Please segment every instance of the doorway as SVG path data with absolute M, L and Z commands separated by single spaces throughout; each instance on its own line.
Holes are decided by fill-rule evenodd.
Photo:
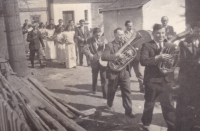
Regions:
M 67 23 L 71 20 L 75 21 L 74 20 L 74 11 L 63 11 L 63 23 L 65 26 L 69 24 Z

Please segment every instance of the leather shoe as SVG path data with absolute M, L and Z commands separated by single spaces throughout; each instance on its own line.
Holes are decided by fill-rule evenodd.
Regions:
M 135 118 L 135 115 L 131 113 L 132 114 L 124 114 L 126 115 L 130 118 Z

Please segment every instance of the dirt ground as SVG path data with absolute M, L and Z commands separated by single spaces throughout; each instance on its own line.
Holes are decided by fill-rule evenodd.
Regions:
M 98 77 L 98 86 L 97 93 L 93 94 L 91 91 L 91 85 L 92 81 L 91 68 L 86 66 L 77 66 L 76 68 L 68 69 L 65 68 L 65 65 L 59 65 L 59 63 L 46 61 L 47 67 L 41 69 L 37 63 L 35 69 L 30 68 L 31 74 L 34 76 L 46 86 L 46 88 L 67 100 L 74 107 L 82 111 L 92 109 L 94 108 L 103 115 L 100 116 L 92 115 L 91 116 L 79 119 L 77 123 L 88 131 L 142 131 L 141 118 L 143 110 L 144 104 L 144 94 L 139 92 L 139 87 L 138 82 L 132 69 L 131 83 L 132 99 L 132 103 L 133 113 L 136 114 L 136 117 L 132 119 L 124 115 L 124 109 L 122 103 L 121 93 L 120 88 L 116 93 L 114 101 L 114 112 L 109 112 L 106 107 L 106 100 L 102 98 L 100 83 L 100 79 Z M 160 106 L 158 103 L 155 106 L 152 124 L 150 127 L 150 131 L 166 131 L 166 125 L 163 119 Z M 142 72 L 145 70 L 142 66 Z

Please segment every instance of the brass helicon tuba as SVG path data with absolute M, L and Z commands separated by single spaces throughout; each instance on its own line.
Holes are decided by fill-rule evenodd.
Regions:
M 108 62 L 108 66 L 109 66 L 111 70 L 116 71 L 120 71 L 124 68 L 136 57 L 137 53 L 137 47 L 136 49 L 135 45 L 142 45 L 144 42 L 145 41 L 143 37 L 139 32 L 139 30 L 136 35 L 137 36 L 133 35 L 132 36 L 130 39 L 127 39 L 125 36 L 126 40 L 125 38 L 125 43 L 116 54 L 118 53 L 122 54 L 123 57 L 122 58 L 118 58 L 114 61 L 112 61 Z
M 191 33 L 192 33 L 192 31 L 191 27 L 187 27 L 187 29 L 183 32 L 176 35 L 172 38 L 169 40 L 166 39 L 166 41 L 164 47 L 164 49 L 163 47 L 160 54 L 169 54 L 171 55 L 170 59 L 158 63 L 158 66 L 161 72 L 165 75 L 166 75 L 174 71 L 178 63 L 179 59 L 179 47 L 175 44 L 174 43 L 175 41 L 183 38 L 187 35 Z

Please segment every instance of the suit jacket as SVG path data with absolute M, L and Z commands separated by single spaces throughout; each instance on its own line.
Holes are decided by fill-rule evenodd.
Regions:
M 159 50 L 157 49 L 157 45 L 154 40 L 153 40 L 148 43 L 144 43 L 141 50 L 140 58 L 140 62 L 142 66 L 145 66 L 144 77 L 144 82 L 154 82 L 158 83 L 161 82 L 161 78 L 166 78 L 164 79 L 168 82 L 172 81 L 171 80 L 169 76 L 165 76 L 163 75 L 158 67 L 158 62 L 155 61 L 155 56 L 160 54 L 161 49 Z
M 37 33 L 34 33 L 33 30 L 29 32 L 27 38 L 27 42 L 30 42 L 29 46 L 30 50 L 39 50 L 40 48 L 40 44 L 41 44 L 43 48 L 45 46 L 43 41 L 41 32 L 38 30 L 37 29 Z
M 84 33 L 82 30 L 80 26 L 76 28 L 75 31 L 75 37 L 77 40 L 78 47 L 79 46 L 84 46 L 86 43 L 87 38 L 88 40 L 89 34 L 89 30 L 87 26 L 84 26 Z M 84 40 L 83 42 L 81 39 L 82 37 Z
M 99 62 L 99 57 L 100 59 L 104 46 L 104 44 L 101 40 L 101 43 L 98 43 L 94 37 L 91 37 L 87 39 L 87 43 L 84 47 L 83 51 L 86 56 L 88 56 L 89 60 L 90 58 L 90 63 L 92 68 L 98 68 Z M 95 46 L 99 45 L 98 46 L 98 47 Z M 94 55 L 93 56 L 93 57 L 90 56 Z
M 190 36 L 186 38 L 185 41 L 180 42 L 179 47 L 180 45 L 179 66 L 180 64 L 179 77 L 179 81 L 185 84 L 193 85 L 195 86 L 199 85 L 200 71 L 200 63 L 199 65 L 200 57 L 200 48 L 199 43 L 200 45 L 200 39 L 191 38 L 193 37 L 191 36 Z M 190 47 L 187 46 L 190 45 Z
M 51 30 L 55 28 L 56 26 L 54 24 L 51 24 L 47 25 L 46 29 L 50 29 Z
M 113 42 L 106 44 L 105 48 L 102 54 L 102 60 L 105 61 L 114 61 L 117 57 L 115 55 L 116 52 L 120 49 L 119 44 L 114 41 Z M 108 65 L 107 75 L 106 73 L 107 77 L 107 79 L 115 79 L 116 77 L 120 72 L 119 70 L 119 72 L 111 70 Z M 130 65 L 129 63 L 122 71 L 126 70 L 128 71 L 130 76 L 131 76 L 131 72 Z
M 168 39 L 170 39 L 169 36 L 169 35 L 174 36 L 175 34 L 174 30 L 172 26 L 167 26 L 166 29 L 166 35 Z

